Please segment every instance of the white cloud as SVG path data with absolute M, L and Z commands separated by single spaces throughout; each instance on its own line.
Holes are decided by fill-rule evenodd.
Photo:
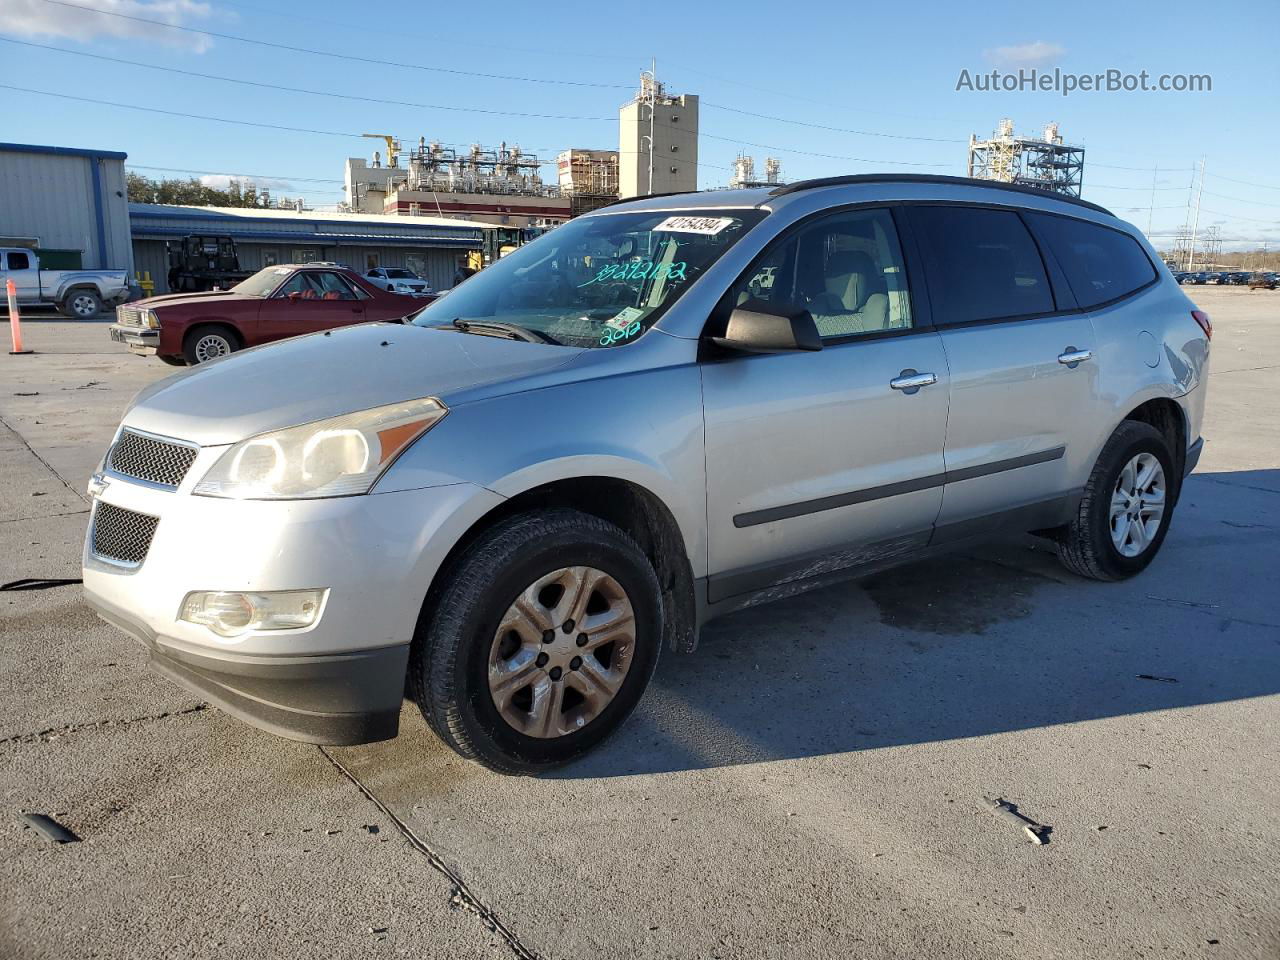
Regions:
M 3 0 L 0 4 L 0 31 L 21 35 L 68 38 L 85 41 L 102 36 L 148 40 L 201 53 L 211 47 L 211 38 L 198 34 L 169 29 L 165 27 L 93 12 L 86 8 L 178 25 L 188 26 L 211 15 L 210 5 L 199 0 L 71 0 L 76 6 L 62 5 L 41 0 Z
M 263 189 L 292 191 L 294 188 L 291 182 L 283 179 L 246 176 L 231 174 L 210 174 L 199 177 L 201 184 L 205 186 L 220 190 L 227 190 L 232 180 L 238 181 L 242 188 L 252 184 L 259 190 Z
M 999 66 L 1013 69 L 1024 67 L 1031 68 L 1048 66 L 1060 60 L 1066 53 L 1065 48 L 1058 44 L 1044 41 L 1038 41 L 1030 43 L 985 49 L 983 55 L 986 60 Z

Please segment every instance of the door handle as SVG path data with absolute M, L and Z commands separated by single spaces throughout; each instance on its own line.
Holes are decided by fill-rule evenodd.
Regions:
M 889 385 L 892 389 L 902 391 L 908 395 L 913 394 L 922 387 L 935 384 L 937 380 L 936 374 L 929 372 L 921 373 L 909 368 L 902 371 L 899 376 L 890 381 Z
M 1064 352 L 1057 357 L 1058 362 L 1072 368 L 1084 361 L 1091 359 L 1092 353 L 1088 350 L 1078 350 L 1072 346 L 1068 346 Z

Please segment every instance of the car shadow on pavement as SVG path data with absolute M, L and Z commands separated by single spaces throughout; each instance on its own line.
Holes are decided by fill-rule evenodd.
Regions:
M 1051 544 L 1028 537 L 940 557 L 742 612 L 709 624 L 693 656 L 666 654 L 636 715 L 605 747 L 549 777 L 580 778 L 632 775 L 821 755 L 968 737 L 1280 694 L 1280 618 L 1273 583 L 1258 558 L 1280 556 L 1280 470 L 1195 475 L 1188 483 L 1163 551 L 1143 575 L 1124 583 L 1106 584 L 1077 579 L 1058 565 Z

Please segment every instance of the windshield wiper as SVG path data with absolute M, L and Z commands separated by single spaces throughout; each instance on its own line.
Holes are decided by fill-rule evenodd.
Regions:
M 476 321 L 454 318 L 451 322 L 453 327 L 465 333 L 475 332 L 480 335 L 506 334 L 509 338 L 534 343 L 546 343 L 560 345 L 560 341 L 541 331 L 534 330 L 512 323 L 493 321 Z

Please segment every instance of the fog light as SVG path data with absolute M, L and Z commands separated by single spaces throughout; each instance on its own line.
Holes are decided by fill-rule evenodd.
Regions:
M 252 630 L 257 631 L 285 630 L 309 627 L 317 621 L 326 592 L 322 589 L 261 592 L 192 592 L 185 598 L 179 616 L 180 620 L 205 626 L 220 637 L 231 638 Z

